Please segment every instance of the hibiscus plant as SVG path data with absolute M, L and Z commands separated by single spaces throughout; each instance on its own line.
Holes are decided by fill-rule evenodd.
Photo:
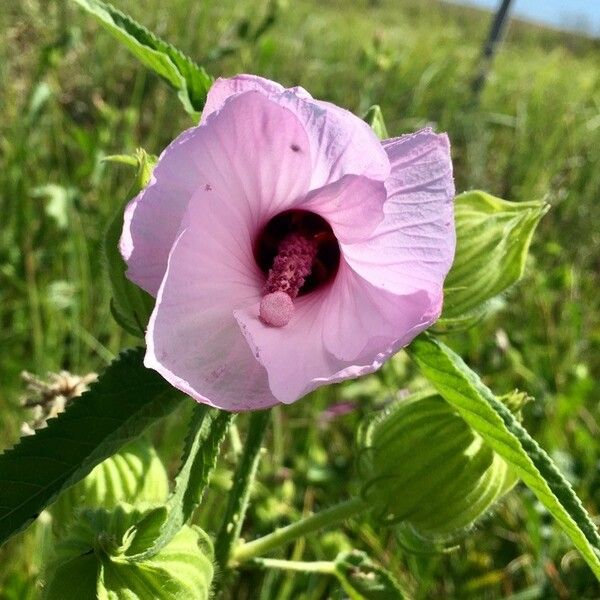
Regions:
M 47 599 L 205 598 L 225 592 L 233 578 L 249 569 L 282 569 L 334 576 L 350 598 L 402 598 L 406 594 L 394 577 L 363 552 L 347 550 L 331 561 L 304 562 L 270 554 L 311 533 L 338 527 L 345 519 L 373 519 L 382 527 L 395 527 L 406 544 L 441 548 L 456 541 L 519 481 L 529 487 L 569 537 L 596 577 L 600 577 L 600 536 L 566 479 L 519 422 L 525 393 L 496 396 L 441 338 L 445 333 L 475 326 L 496 308 L 497 296 L 521 278 L 534 229 L 548 207 L 539 201 L 512 203 L 477 190 L 455 195 L 449 138 L 430 129 L 389 138 L 378 106 L 361 118 L 298 87 L 289 88 L 252 74 L 214 80 L 198 65 L 124 14 L 99 0 L 74 0 L 172 87 L 195 122 L 156 157 L 140 149 L 134 156 L 116 158 L 138 168 L 130 193 L 106 228 L 106 262 L 114 293 L 112 312 L 117 322 L 144 346 L 124 351 L 76 401 L 0 457 L 0 537 L 3 542 L 42 515 L 51 541 L 44 566 L 43 595 Z M 420 373 L 418 382 L 363 424 L 357 434 L 355 495 L 255 539 L 241 540 L 250 494 L 274 406 L 311 401 L 310 394 L 320 387 L 371 374 L 400 353 L 410 358 Z M 227 435 L 236 439 L 235 415 L 250 410 L 233 477 L 212 538 L 193 522 Z M 149 426 L 185 404 L 193 407 L 178 471 L 172 484 L 153 447 L 141 435 Z

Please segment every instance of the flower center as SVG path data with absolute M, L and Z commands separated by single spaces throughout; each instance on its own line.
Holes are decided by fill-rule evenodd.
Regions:
M 293 300 L 323 285 L 335 276 L 339 265 L 340 253 L 337 241 L 329 224 L 320 216 L 311 212 L 299 210 L 291 210 L 279 214 L 267 223 L 258 237 L 254 249 L 254 253 L 257 263 L 266 276 L 263 298 L 260 307 L 260 317 L 265 324 L 277 327 L 285 326 L 291 318 L 294 310 Z

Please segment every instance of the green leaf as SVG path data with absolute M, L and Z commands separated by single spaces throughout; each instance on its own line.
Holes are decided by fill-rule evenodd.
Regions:
M 114 361 L 86 393 L 76 400 L 57 418 L 49 420 L 46 428 L 38 430 L 35 435 L 24 437 L 18 445 L 0 456 L 0 544 L 24 528 L 34 520 L 42 510 L 52 502 L 60 492 L 84 478 L 98 464 L 113 454 L 126 443 L 140 435 L 152 422 L 174 410 L 183 398 L 157 373 L 143 367 L 144 349 L 125 351 Z
M 186 111 L 197 118 L 205 103 L 207 93 L 212 83 L 212 79 L 205 70 L 173 46 L 161 39 L 127 15 L 110 5 L 100 0 L 73 0 L 81 7 L 96 18 L 116 39 L 122 43 L 147 67 L 154 71 L 171 85 L 178 92 L 178 96 Z
M 470 426 L 512 467 L 514 471 L 532 491 L 558 522 L 588 563 L 600 581 L 600 538 L 595 526 L 571 487 L 545 452 L 531 437 L 504 403 L 492 393 L 458 355 L 436 339 L 426 334 L 420 336 L 410 344 L 408 351 L 426 377 L 446 400 L 456 409 Z
M 400 586 L 392 574 L 372 561 L 365 553 L 356 551 L 340 554 L 335 561 L 335 574 L 351 600 L 402 600 L 404 595 Z
M 363 116 L 363 120 L 369 124 L 377 136 L 381 139 L 385 139 L 390 138 L 384 121 L 383 114 L 379 105 L 372 105 Z
M 154 299 L 146 292 L 130 281 L 126 276 L 127 266 L 121 255 L 119 248 L 119 242 L 123 227 L 125 210 L 128 203 L 139 191 L 148 184 L 157 160 L 155 156 L 147 154 L 143 149 L 139 148 L 133 157 L 113 156 L 104 160 L 130 164 L 133 159 L 137 168 L 136 177 L 127 195 L 126 199 L 115 213 L 108 226 L 104 238 L 104 249 L 108 273 L 112 288 L 113 296 L 111 303 L 111 311 L 116 321 L 127 331 L 132 334 L 143 338 L 154 303 Z
M 118 452 L 95 467 L 89 475 L 63 492 L 50 508 L 55 531 L 65 531 L 78 510 L 82 507 L 96 507 L 111 508 L 122 502 L 133 504 L 151 504 L 164 503 L 168 495 L 169 487 L 168 475 L 154 448 L 143 436 L 121 448 Z
M 190 520 L 195 510 L 199 506 L 210 475 L 216 463 L 221 443 L 233 418 L 234 414 L 210 408 L 206 405 L 198 404 L 195 409 L 190 427 L 190 433 L 186 441 L 181 466 L 175 482 L 175 488 L 167 502 L 167 513 L 162 506 L 151 513 L 137 526 L 146 540 L 149 536 L 145 536 L 143 530 L 147 528 L 157 533 L 147 546 L 143 548 L 137 545 L 128 552 L 129 559 L 135 561 L 144 561 L 161 551 L 173 538 L 186 522 Z
M 454 329 L 471 326 L 483 318 L 492 307 L 485 304 L 512 285 L 523 275 L 526 259 L 533 233 L 542 216 L 547 212 L 548 206 L 542 202 L 507 202 L 481 191 L 471 191 L 458 195 L 455 200 L 455 218 L 457 239 L 456 256 L 445 283 L 444 306 L 442 317 L 435 326 L 439 329 Z
M 148 510 L 125 504 L 119 504 L 110 510 L 104 509 L 86 509 L 78 513 L 76 520 L 66 534 L 57 541 L 54 554 L 44 573 L 46 581 L 44 600 L 90 600 L 95 597 L 101 600 L 170 600 L 174 598 L 181 600 L 205 600 L 209 598 L 214 570 L 212 542 L 200 528 L 186 526 L 180 529 L 167 546 L 146 562 L 133 562 L 123 553 L 138 537 L 138 524 Z

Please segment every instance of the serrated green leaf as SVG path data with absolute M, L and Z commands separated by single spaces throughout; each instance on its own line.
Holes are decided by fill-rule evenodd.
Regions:
M 157 529 L 157 522 L 161 519 L 162 507 L 151 513 L 139 524 L 140 534 L 145 540 L 150 539 L 143 530 L 147 529 L 158 532 L 152 541 L 143 548 L 137 545 L 128 551 L 128 558 L 133 561 L 143 561 L 155 555 L 169 543 L 185 523 L 189 521 L 201 501 L 203 493 L 216 462 L 221 443 L 233 418 L 234 414 L 210 408 L 206 405 L 198 404 L 195 409 L 190 428 L 190 433 L 186 441 L 181 467 L 176 477 L 175 488 L 168 500 L 166 517 Z
M 46 428 L 38 430 L 35 435 L 24 437 L 18 445 L 0 455 L 0 544 L 24 528 L 65 489 L 84 478 L 98 464 L 113 454 L 126 443 L 140 435 L 151 423 L 174 410 L 183 398 L 157 373 L 143 367 L 144 349 L 124 351 L 85 393 L 56 418 L 49 420 Z
M 392 574 L 372 561 L 364 552 L 353 551 L 339 555 L 335 561 L 335 574 L 344 590 L 352 600 L 402 600 L 404 595 L 400 586 Z
M 197 118 L 205 103 L 207 93 L 212 83 L 212 79 L 205 70 L 172 45 L 164 41 L 127 15 L 110 5 L 100 0 L 74 0 L 79 6 L 92 15 L 118 40 L 122 43 L 147 67 L 154 71 L 178 91 L 178 96 L 186 111 Z
M 542 202 L 511 202 L 500 199 L 481 191 L 471 191 L 458 195 L 455 200 L 455 219 L 457 239 L 456 254 L 452 267 L 445 281 L 444 306 L 442 317 L 436 324 L 437 329 L 467 327 L 479 321 L 489 309 L 484 304 L 512 285 L 523 275 L 526 259 L 533 233 L 540 219 L 547 211 L 547 205 Z
M 446 400 L 459 412 L 464 419 L 512 468 L 554 517 L 600 580 L 600 537 L 595 526 L 571 487 L 545 452 L 531 437 L 511 412 L 464 362 L 459 356 L 446 346 L 426 333 L 413 341 L 407 351 L 419 366 L 423 374 Z
M 369 124 L 379 139 L 387 139 L 389 136 L 385 123 L 381 109 L 379 105 L 372 105 L 363 116 L 363 120 Z
M 110 221 L 104 236 L 104 249 L 106 260 L 107 270 L 111 284 L 113 295 L 110 306 L 113 316 L 119 325 L 133 335 L 143 338 L 148 320 L 154 305 L 154 299 L 146 292 L 130 281 L 126 276 L 127 266 L 119 251 L 119 242 L 123 228 L 125 210 L 128 203 L 140 190 L 148 184 L 157 160 L 155 156 L 147 154 L 143 149 L 139 148 L 133 156 L 128 158 L 134 160 L 137 170 L 134 181 L 127 195 L 127 199 L 122 203 Z M 114 161 L 116 157 L 108 157 Z

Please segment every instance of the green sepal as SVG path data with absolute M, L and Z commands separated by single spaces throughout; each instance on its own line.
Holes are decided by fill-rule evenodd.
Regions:
M 104 250 L 109 278 L 111 283 L 113 295 L 110 307 L 115 320 L 128 332 L 139 337 L 144 337 L 146 326 L 154 305 L 154 298 L 130 281 L 126 276 L 127 266 L 119 250 L 119 242 L 123 228 L 125 210 L 128 203 L 150 180 L 157 158 L 148 154 L 140 148 L 133 157 L 136 161 L 137 170 L 135 179 L 127 195 L 127 200 L 121 205 L 112 218 L 107 228 L 104 239 Z M 108 157 L 115 162 L 126 162 L 123 160 L 115 160 L 115 157 Z M 127 164 L 131 164 L 128 159 Z
M 379 518 L 387 523 L 408 522 L 425 538 L 434 539 L 445 538 L 454 539 L 464 532 L 516 483 L 516 478 L 506 464 L 468 425 L 454 409 L 439 395 L 425 391 L 397 401 L 381 414 L 376 416 L 363 431 L 361 458 L 359 470 L 363 484 L 361 495 Z
M 137 525 L 151 509 L 120 504 L 111 510 L 99 509 L 82 511 L 67 534 L 57 545 L 55 555 L 43 575 L 46 581 L 43 600 L 81 600 L 85 598 L 97 598 L 101 600 L 165 600 L 175 598 L 183 600 L 204 600 L 209 598 L 213 572 L 213 554 L 212 543 L 206 534 L 197 527 L 183 526 L 162 550 L 146 561 L 131 562 L 126 554 L 140 533 Z
M 480 191 L 470 191 L 459 195 L 455 198 L 456 254 L 452 267 L 445 281 L 443 313 L 434 328 L 438 331 L 449 331 L 470 328 L 499 306 L 491 300 L 507 289 L 522 277 L 532 237 L 537 225 L 549 207 L 544 202 L 509 202 Z

